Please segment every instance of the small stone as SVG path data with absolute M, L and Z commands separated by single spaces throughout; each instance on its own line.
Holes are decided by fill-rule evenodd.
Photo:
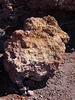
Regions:
M 26 95 L 27 95 L 27 91 L 28 91 L 26 87 L 24 87 L 20 89 L 21 94 Z
M 30 90 L 28 90 L 27 94 L 31 96 L 35 95 L 34 94 L 34 92 Z
M 0 58 L 3 57 L 3 54 L 0 54 Z
M 44 96 L 40 95 L 41 98 L 44 98 L 42 97 Z
M 28 92 L 29 88 L 28 86 L 21 88 L 20 91 L 22 95 L 26 96 Z

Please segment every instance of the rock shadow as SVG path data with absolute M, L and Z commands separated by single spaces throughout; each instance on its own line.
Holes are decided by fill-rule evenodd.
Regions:
M 75 51 L 75 15 L 73 21 L 74 19 L 74 22 L 71 22 L 67 24 L 62 25 L 61 29 L 62 28 L 70 37 L 70 40 L 69 41 L 66 45 L 66 53 L 69 53 L 67 52 L 72 53 L 74 51 Z
M 5 96 L 7 96 L 9 94 L 19 94 L 18 86 L 11 81 L 11 79 L 10 79 L 8 74 L 5 70 L 3 64 L 3 57 L 4 56 L 0 57 L 0 97 Z
M 25 86 L 29 86 L 30 90 L 34 90 L 39 89 L 46 87 L 46 83 L 50 76 L 52 79 L 54 75 L 54 71 L 51 71 L 49 77 L 43 77 L 45 78 L 40 81 L 34 81 L 27 78 L 24 80 L 24 84 Z

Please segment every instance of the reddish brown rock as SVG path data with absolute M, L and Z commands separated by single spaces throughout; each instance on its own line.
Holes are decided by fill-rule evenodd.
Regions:
M 26 31 L 20 30 L 16 30 L 11 37 L 6 43 L 5 41 L 5 49 L 4 64 L 5 68 L 8 72 L 10 76 L 10 77 L 14 83 L 16 83 L 20 85 L 22 85 L 22 83 L 25 78 L 29 78 L 33 80 L 39 81 L 43 79 L 45 75 L 46 76 L 49 76 L 49 74 L 51 70 L 54 71 L 58 69 L 58 66 L 65 52 L 65 43 L 67 43 L 69 39 L 69 36 L 59 27 L 57 22 L 54 17 L 48 16 L 41 18 L 36 18 L 32 17 L 27 19 L 24 24 L 24 30 Z

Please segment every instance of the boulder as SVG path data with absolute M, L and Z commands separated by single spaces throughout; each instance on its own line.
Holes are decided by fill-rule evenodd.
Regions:
M 42 18 L 37 17 L 33 18 L 35 17 L 28 18 L 24 23 L 24 30 L 16 30 L 10 38 L 6 41 L 4 46 L 5 50 L 4 59 L 4 66 L 6 70 L 9 74 L 9 75 L 13 82 L 21 86 L 25 78 L 30 78 L 31 80 L 40 81 L 46 76 L 49 77 L 50 73 L 50 71 L 54 71 L 58 69 L 58 67 L 63 55 L 64 55 L 66 47 L 65 48 L 65 43 L 67 43 L 69 39 L 69 37 L 66 32 L 65 32 L 59 27 L 57 22 L 54 17 L 48 16 L 46 16 Z

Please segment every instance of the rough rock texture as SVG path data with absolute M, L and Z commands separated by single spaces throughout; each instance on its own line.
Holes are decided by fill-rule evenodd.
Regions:
M 29 78 L 33 80 L 39 81 L 43 79 L 45 75 L 49 77 L 50 71 L 53 71 L 58 69 L 58 65 L 59 65 L 61 59 L 65 52 L 65 43 L 67 43 L 69 39 L 69 36 L 63 31 L 61 29 L 58 25 L 57 21 L 53 18 L 55 17 L 47 16 L 46 17 L 40 18 L 37 17 L 37 18 L 32 17 L 27 19 L 24 24 L 24 30 L 26 31 L 20 30 L 16 30 L 11 37 L 5 44 L 5 57 L 4 64 L 5 68 L 8 72 L 10 76 L 13 81 L 14 82 L 20 85 L 22 85 L 22 83 L 25 78 Z

